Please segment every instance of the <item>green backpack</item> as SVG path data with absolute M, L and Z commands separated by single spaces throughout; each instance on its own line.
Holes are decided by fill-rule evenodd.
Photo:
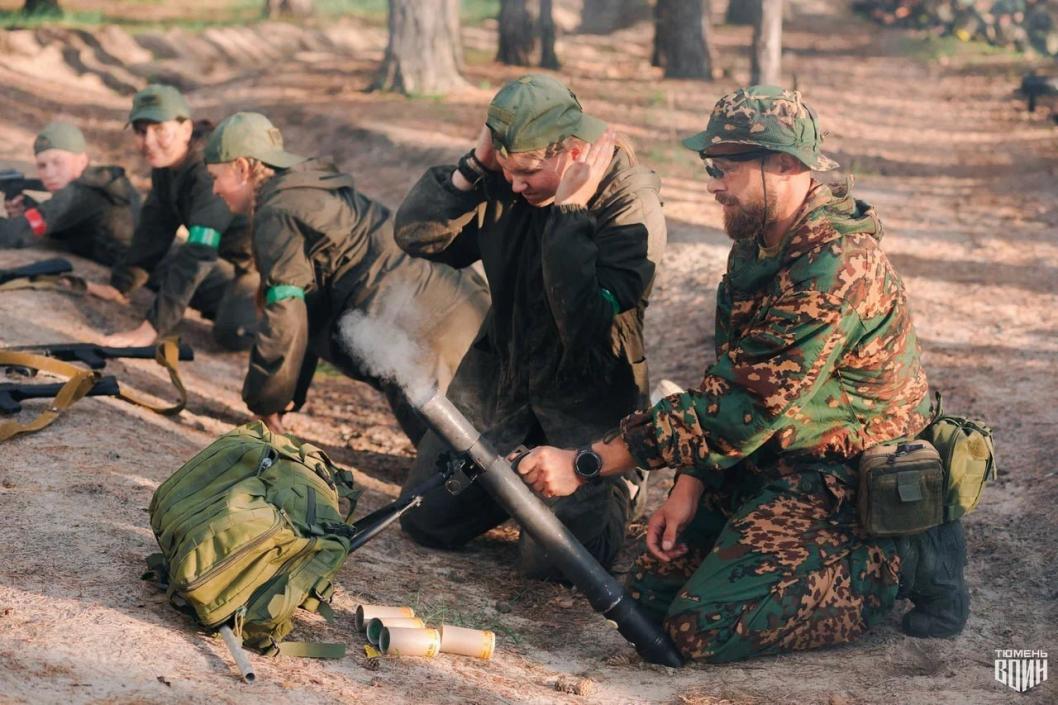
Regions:
M 976 507 L 980 500 L 985 483 L 996 478 L 997 472 L 991 428 L 982 422 L 942 413 L 941 394 L 937 391 L 930 424 L 918 437 L 931 443 L 938 451 L 944 471 L 944 522 L 953 521 L 962 517 Z
M 346 649 L 342 644 L 281 643 L 293 628 L 294 614 L 299 607 L 331 618 L 332 579 L 349 554 L 348 521 L 357 497 L 350 472 L 337 468 L 320 449 L 289 436 L 274 435 L 259 421 L 230 430 L 186 463 L 156 489 L 150 505 L 150 523 L 162 553 L 147 558 L 153 573 L 161 579 L 174 606 L 191 612 L 206 628 L 218 628 L 228 622 L 246 646 L 268 654 L 340 658 Z M 350 511 L 343 518 L 338 505 L 340 496 L 350 499 Z

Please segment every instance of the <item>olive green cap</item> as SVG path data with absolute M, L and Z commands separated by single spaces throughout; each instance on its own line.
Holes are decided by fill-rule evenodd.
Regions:
M 191 118 L 191 113 L 189 105 L 185 97 L 174 87 L 161 84 L 151 84 L 134 95 L 132 108 L 128 120 L 129 124 L 142 120 L 159 123 L 180 118 Z
M 494 146 L 502 154 L 526 152 L 546 148 L 571 135 L 591 143 L 598 139 L 606 129 L 606 123 L 584 114 L 581 105 L 573 92 L 559 81 L 547 75 L 527 75 L 506 84 L 489 103 L 486 123 L 492 134 Z
M 241 157 L 254 158 L 272 167 L 285 168 L 304 162 L 308 158 L 284 151 L 282 134 L 263 114 L 250 112 L 240 112 L 225 118 L 211 134 L 204 151 L 204 159 L 207 164 L 226 163 Z
M 87 150 L 86 141 L 80 129 L 70 123 L 60 122 L 52 122 L 43 129 L 35 138 L 33 148 L 35 155 L 48 150 L 56 149 L 77 154 L 84 154 Z
M 788 90 L 773 86 L 751 86 L 739 89 L 721 98 L 714 107 L 705 130 L 682 141 L 683 145 L 706 156 L 710 156 L 710 149 L 721 144 L 740 144 L 790 154 L 814 171 L 826 171 L 838 168 L 838 163 L 821 153 L 823 138 L 815 114 L 802 100 L 800 92 Z

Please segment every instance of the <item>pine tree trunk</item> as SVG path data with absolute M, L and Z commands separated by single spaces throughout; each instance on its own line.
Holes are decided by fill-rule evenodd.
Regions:
M 580 24 L 577 29 L 578 33 L 604 35 L 630 26 L 641 20 L 649 18 L 651 14 L 650 8 L 646 0 L 584 0 Z
M 783 5 L 782 0 L 761 0 L 761 11 L 758 22 L 754 27 L 751 75 L 751 83 L 755 85 L 781 85 L 781 66 Z
M 384 59 L 371 89 L 397 91 L 406 94 L 441 94 L 467 86 L 460 72 L 462 64 L 462 47 L 459 35 L 459 0 L 433 0 L 427 3 L 420 0 L 389 0 L 389 39 Z
M 290 17 L 306 17 L 314 13 L 313 0 L 265 0 L 262 16 L 269 18 L 275 18 L 283 16 Z
M 530 65 L 535 43 L 535 34 L 532 17 L 529 12 L 525 0 L 501 0 L 498 19 L 499 29 L 499 43 L 496 61 L 509 65 L 526 66 Z
M 713 4 L 712 0 L 703 0 L 702 7 L 703 22 L 702 27 L 703 39 L 705 46 L 707 65 L 712 78 L 718 77 L 719 66 L 717 54 L 713 21 Z
M 658 0 L 655 10 L 656 27 L 653 63 L 663 67 L 666 78 L 692 78 L 711 79 L 712 72 L 703 34 L 702 0 Z
M 561 67 L 555 51 L 555 44 L 556 34 L 552 11 L 552 0 L 540 0 L 540 12 L 538 21 L 539 27 L 541 50 L 540 67 L 556 70 Z
M 21 11 L 22 14 L 62 14 L 62 9 L 58 0 L 26 0 Z
M 756 25 L 760 14 L 760 0 L 730 0 L 727 11 L 725 20 L 727 24 L 736 25 Z

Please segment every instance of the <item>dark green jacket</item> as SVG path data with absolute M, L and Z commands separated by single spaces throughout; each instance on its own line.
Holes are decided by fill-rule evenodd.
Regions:
M 394 243 L 389 210 L 355 190 L 352 176 L 338 172 L 334 166 L 314 159 L 281 172 L 264 184 L 258 194 L 253 226 L 253 247 L 266 298 L 264 324 L 256 335 L 242 396 L 252 412 L 261 415 L 282 411 L 292 401 L 300 407 L 318 358 L 323 358 L 348 371 L 351 361 L 335 339 L 338 319 L 347 310 L 356 309 L 370 315 L 379 311 L 389 291 L 412 297 L 425 320 L 442 322 L 465 300 L 465 290 L 456 285 L 455 271 L 405 256 Z M 423 334 L 440 336 L 445 333 L 443 324 Z M 370 377 L 361 371 L 355 375 L 363 380 Z M 429 347 L 430 339 L 420 341 Z
M 123 168 L 115 166 L 90 166 L 75 180 L 42 203 L 33 205 L 43 224 L 43 231 L 34 233 L 26 217 L 0 220 L 0 246 L 23 247 L 44 236 L 56 241 L 73 253 L 105 265 L 112 265 L 124 255 L 132 241 L 134 229 L 141 208 L 141 198 L 126 176 Z
M 180 321 L 196 289 L 210 272 L 219 257 L 229 261 L 241 272 L 253 270 L 253 259 L 248 223 L 245 217 L 233 215 L 222 200 L 212 193 L 212 180 L 202 159 L 203 141 L 196 138 L 184 163 L 174 167 L 152 170 L 150 192 L 143 206 L 131 247 L 112 272 L 111 283 L 117 290 L 127 293 L 143 286 L 159 264 L 169 253 L 179 228 L 207 228 L 220 233 L 219 247 L 187 243 L 176 249 L 157 282 L 157 296 L 146 318 L 162 336 L 171 332 Z
M 522 441 L 536 421 L 552 444 L 582 443 L 612 427 L 624 416 L 645 402 L 649 395 L 643 334 L 643 316 L 667 236 L 656 174 L 641 166 L 631 166 L 624 152 L 619 150 L 588 208 L 534 207 L 514 192 L 500 173 L 489 175 L 474 191 L 461 192 L 451 184 L 452 166 L 431 167 L 408 195 L 396 215 L 396 241 L 409 253 L 461 267 L 482 261 L 493 297 L 491 311 L 449 388 L 449 397 L 482 430 L 488 429 L 499 446 Z

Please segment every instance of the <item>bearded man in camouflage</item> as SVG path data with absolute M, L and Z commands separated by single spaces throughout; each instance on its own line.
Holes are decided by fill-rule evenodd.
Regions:
M 873 208 L 851 196 L 849 183 L 828 186 L 814 180 L 811 173 L 838 167 L 820 151 L 822 139 L 815 117 L 796 92 L 756 85 L 727 95 L 716 104 L 705 131 L 683 141 L 705 160 L 709 190 L 723 206 L 725 229 L 734 241 L 717 300 L 716 357 L 698 388 L 666 398 L 649 410 L 630 415 L 606 438 L 578 451 L 539 447 L 518 464 L 524 480 L 545 496 L 561 496 L 594 479 L 635 466 L 677 468 L 676 482 L 666 503 L 650 518 L 644 552 L 630 583 L 633 594 L 659 618 L 686 658 L 719 662 L 848 642 L 882 619 L 897 597 L 910 597 L 916 606 L 904 618 L 904 631 L 913 636 L 952 636 L 963 629 L 969 605 L 963 574 L 966 547 L 957 521 L 899 540 L 867 537 L 855 512 L 859 454 L 874 445 L 913 438 L 928 424 L 928 389 L 903 285 L 880 246 L 881 224 Z

